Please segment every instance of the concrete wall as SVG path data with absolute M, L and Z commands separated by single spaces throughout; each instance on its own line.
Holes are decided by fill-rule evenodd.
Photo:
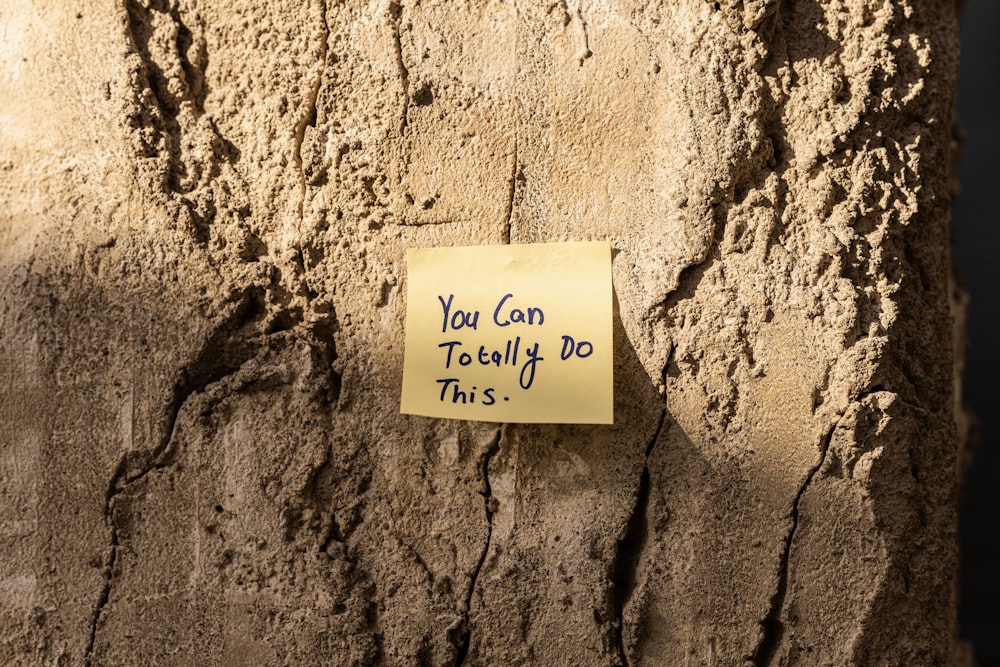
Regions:
M 956 665 L 954 591 L 958 425 L 948 222 L 957 46 L 954 2 L 939 0 L 720 1 L 549 3 L 166 1 L 118 4 L 9 3 L 0 13 L 0 188 L 0 656 L 7 665 L 173 665 Z M 598 427 L 467 423 L 399 415 L 407 247 L 591 239 L 611 241 L 616 298 L 615 425 Z

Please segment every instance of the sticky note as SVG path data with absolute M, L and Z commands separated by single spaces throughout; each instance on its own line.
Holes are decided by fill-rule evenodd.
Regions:
M 407 301 L 401 413 L 446 418 L 499 422 L 613 424 L 613 369 L 611 247 L 606 241 L 409 249 L 407 253 Z

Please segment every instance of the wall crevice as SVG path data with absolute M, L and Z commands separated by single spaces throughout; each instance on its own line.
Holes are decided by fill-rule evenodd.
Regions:
M 788 587 L 790 554 L 798 525 L 801 500 L 811 484 L 815 476 L 823 467 L 826 462 L 833 436 L 840 425 L 847 410 L 838 414 L 832 425 L 821 440 L 819 461 L 809 471 L 797 492 L 791 505 L 790 513 L 791 525 L 785 538 L 778 566 L 778 581 L 775 593 L 771 599 L 769 612 L 761 622 L 763 634 L 752 656 L 753 667 L 768 667 L 774 664 L 781 646 L 786 627 L 781 618 Z M 875 391 L 867 390 L 853 399 L 848 405 L 860 403 Z
M 504 219 L 505 224 L 504 229 L 504 243 L 510 245 L 512 241 L 512 236 L 513 220 L 517 187 L 517 183 L 519 176 L 519 140 L 517 132 L 515 131 L 511 173 L 509 181 L 509 186 Z
M 480 462 L 483 485 L 482 494 L 484 498 L 484 505 L 487 522 L 487 534 L 485 542 L 475 567 L 471 575 L 464 602 L 463 621 L 456 629 L 458 635 L 453 642 L 457 650 L 455 662 L 456 667 L 460 667 L 465 664 L 471 644 L 471 630 L 470 619 L 472 600 L 478 580 L 491 546 L 493 533 L 493 519 L 494 509 L 492 491 L 489 479 L 489 464 L 499 451 L 501 442 L 503 438 L 505 426 L 501 425 L 498 429 L 493 440 L 487 450 L 483 455 Z
M 409 72 L 404 60 L 401 39 L 401 24 L 403 7 L 401 2 L 390 2 L 389 7 L 392 31 L 394 52 L 398 73 L 402 87 L 402 100 L 400 112 L 399 131 L 400 136 L 404 136 L 408 125 L 408 112 L 410 103 L 411 87 Z
M 611 610 L 612 626 L 615 636 L 615 645 L 620 663 L 626 667 L 630 665 L 624 637 L 624 610 L 634 592 L 637 582 L 637 572 L 643 551 L 648 543 L 649 524 L 648 511 L 650 492 L 650 458 L 666 422 L 667 410 L 662 409 L 654 434 L 647 444 L 644 455 L 644 464 L 636 494 L 636 500 L 631 513 L 625 525 L 625 531 L 618 541 L 615 557 L 610 566 L 611 578 Z

